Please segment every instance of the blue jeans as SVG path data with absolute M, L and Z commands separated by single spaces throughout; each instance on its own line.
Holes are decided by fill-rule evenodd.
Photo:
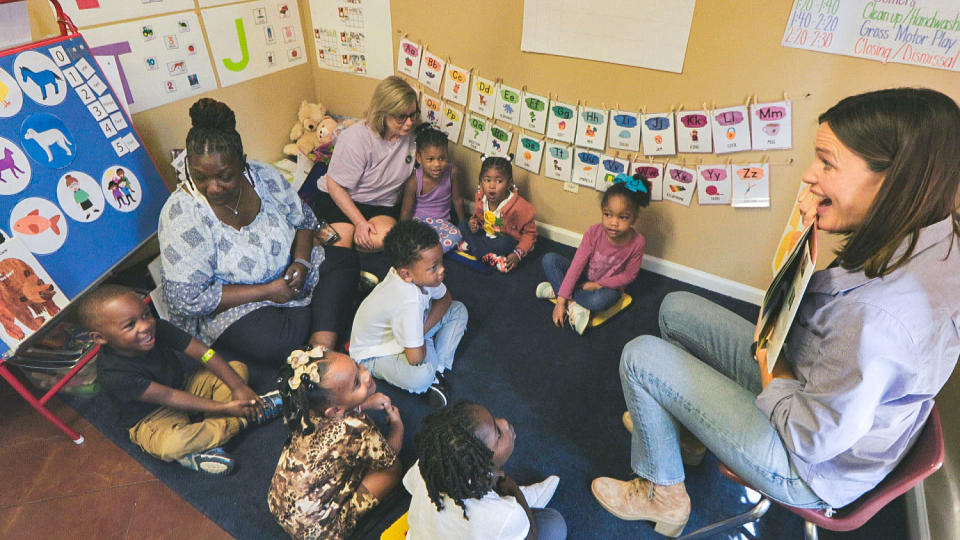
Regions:
M 467 310 L 462 302 L 453 301 L 439 322 L 425 334 L 426 355 L 424 360 L 418 365 L 411 365 L 403 352 L 397 354 L 363 359 L 358 362 L 365 366 L 373 376 L 413 393 L 424 393 L 434 381 L 436 372 L 452 368 L 455 352 L 465 331 L 468 318 Z
M 579 304 L 591 312 L 604 310 L 610 307 L 618 301 L 622 293 L 620 290 L 605 287 L 594 291 L 587 291 L 580 288 L 575 288 L 572 300 Z M 545 254 L 542 258 L 542 265 L 547 278 L 551 284 L 555 293 L 559 292 L 560 288 L 571 262 L 570 260 L 556 253 L 551 252 Z M 584 275 L 577 279 L 577 287 L 587 280 Z
M 481 226 L 477 233 L 471 233 L 469 225 L 469 218 L 460 223 L 460 228 L 463 238 L 468 243 L 468 252 L 473 255 L 479 258 L 488 253 L 493 253 L 497 255 L 507 255 L 513 252 L 519 242 L 506 233 L 501 233 L 495 238 L 491 238 L 487 237 L 485 232 Z
M 751 351 L 755 324 L 690 292 L 673 292 L 664 299 L 659 312 L 659 321 L 662 339 L 652 336 L 638 336 L 624 347 L 620 365 L 622 389 L 634 424 L 631 442 L 631 467 L 636 474 L 657 484 L 668 485 L 683 481 L 685 477 L 679 448 L 677 423 L 682 424 L 723 462 L 755 488 L 776 500 L 794 507 L 825 508 L 829 506 L 816 495 L 798 475 L 780 436 L 754 402 L 761 389 L 759 369 Z
M 538 539 L 543 540 L 562 540 L 566 539 L 567 529 L 565 521 L 561 514 L 556 510 L 552 508 L 531 508 L 538 531 Z

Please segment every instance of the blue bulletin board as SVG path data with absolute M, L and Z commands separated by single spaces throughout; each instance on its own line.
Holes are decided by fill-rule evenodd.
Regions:
M 43 41 L 0 52 L 0 339 L 0 354 L 15 352 L 17 345 L 156 232 L 159 213 L 169 193 L 130 120 L 80 34 Z

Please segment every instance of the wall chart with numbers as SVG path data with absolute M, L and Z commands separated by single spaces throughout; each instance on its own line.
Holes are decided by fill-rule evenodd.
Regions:
M 81 35 L 56 38 L 0 52 L 0 355 L 15 351 L 18 345 L 156 231 L 159 213 L 169 193 L 126 114 L 118 105 L 118 100 Z

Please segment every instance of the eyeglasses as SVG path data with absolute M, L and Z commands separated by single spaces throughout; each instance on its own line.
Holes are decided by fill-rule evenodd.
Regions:
M 420 112 L 419 107 L 411 113 L 407 114 L 390 114 L 389 116 L 397 122 L 402 124 L 407 122 L 407 120 L 415 120 L 419 116 Z

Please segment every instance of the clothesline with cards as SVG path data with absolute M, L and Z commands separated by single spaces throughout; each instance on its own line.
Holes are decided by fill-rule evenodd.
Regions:
M 605 191 L 619 173 L 640 174 L 653 183 L 652 200 L 667 200 L 689 206 L 695 190 L 701 205 L 731 205 L 739 207 L 769 207 L 769 173 L 772 163 L 765 156 L 759 160 L 742 163 L 705 164 L 700 160 L 691 166 L 685 160 L 657 162 L 651 158 L 673 157 L 682 154 L 727 154 L 736 152 L 792 149 L 792 102 L 785 93 L 782 101 L 759 103 L 754 95 L 744 104 L 718 108 L 703 104 L 699 109 L 687 111 L 682 105 L 663 112 L 647 112 L 646 106 L 627 111 L 618 105 L 593 107 L 581 100 L 565 101 L 551 93 L 544 95 L 529 91 L 526 86 L 511 86 L 499 78 L 485 78 L 476 70 L 459 67 L 402 34 L 398 48 L 397 72 L 418 81 L 422 118 L 447 134 L 451 142 L 488 155 L 506 156 L 516 137 L 515 165 L 536 174 Z

